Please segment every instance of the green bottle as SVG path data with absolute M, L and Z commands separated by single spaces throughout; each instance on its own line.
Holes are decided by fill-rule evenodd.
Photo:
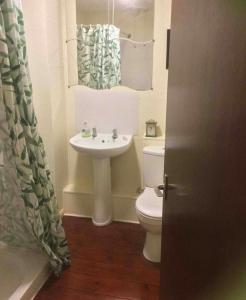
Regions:
M 82 130 L 82 137 L 83 137 L 87 138 L 91 136 L 91 131 L 87 124 L 87 122 L 84 122 Z

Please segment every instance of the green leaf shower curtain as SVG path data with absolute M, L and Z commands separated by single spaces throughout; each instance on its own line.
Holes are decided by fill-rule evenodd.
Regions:
M 112 25 L 77 25 L 77 52 L 78 74 L 78 78 L 79 84 L 87 86 L 96 89 L 107 89 L 119 85 L 121 80 L 120 63 L 120 47 L 119 34 L 120 30 L 116 27 Z
M 69 264 L 69 254 L 64 231 L 55 198 L 54 191 L 46 161 L 46 156 L 42 140 L 37 130 L 37 122 L 32 103 L 32 88 L 29 73 L 23 24 L 23 15 L 21 9 L 16 6 L 16 2 L 12 0 L 0 0 L 0 151 L 3 156 L 2 160 L 3 166 L 0 166 L 0 241 L 16 246 L 41 247 L 48 255 L 55 273 L 59 274 L 64 266 Z

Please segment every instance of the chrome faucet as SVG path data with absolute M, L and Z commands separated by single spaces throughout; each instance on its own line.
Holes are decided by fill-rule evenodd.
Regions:
M 95 126 L 93 129 L 92 127 L 92 136 L 94 139 L 97 135 L 97 130 Z
M 113 139 L 117 139 L 118 137 L 117 129 L 113 129 L 113 133 L 112 137 Z

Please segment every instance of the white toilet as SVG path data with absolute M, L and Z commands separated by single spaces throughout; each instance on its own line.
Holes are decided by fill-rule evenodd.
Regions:
M 148 146 L 143 149 L 144 175 L 144 182 L 145 188 L 142 194 L 137 198 L 136 205 L 136 212 L 140 223 L 146 231 L 146 237 L 143 252 L 144 257 L 148 260 L 154 262 L 160 262 L 161 254 L 161 242 L 162 220 L 162 214 L 163 198 L 157 195 L 154 188 L 163 183 L 164 159 L 164 148 L 160 146 Z

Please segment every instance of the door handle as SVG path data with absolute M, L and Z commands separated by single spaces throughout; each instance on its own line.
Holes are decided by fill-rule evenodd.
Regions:
M 168 177 L 165 173 L 164 176 L 164 184 L 159 185 L 154 187 L 154 190 L 157 196 L 159 197 L 163 197 L 165 201 L 166 199 L 167 201 L 167 191 L 170 190 L 175 189 L 175 185 L 171 184 L 168 184 Z
M 174 187 L 173 185 L 169 185 L 168 184 L 167 189 L 164 184 L 163 185 L 159 185 L 155 187 L 154 186 L 154 190 L 157 196 L 160 197 L 164 197 L 165 200 L 167 200 L 167 194 L 166 190 L 170 190 L 175 188 Z M 165 193 L 165 198 L 164 196 Z
M 166 188 L 166 186 L 164 185 L 158 185 L 157 188 L 162 191 L 164 191 Z M 171 184 L 170 183 L 167 187 L 167 190 L 170 190 L 175 189 L 175 186 Z
M 163 185 L 159 185 L 158 188 L 158 189 L 163 191 L 163 199 L 166 200 L 167 200 L 168 194 L 168 190 L 172 190 L 175 189 L 175 185 L 173 184 L 169 184 L 168 181 L 168 175 L 166 174 L 164 174 L 164 178 L 163 179 L 164 183 Z
M 168 71 L 169 67 L 169 63 L 170 49 L 170 41 L 171 33 L 171 29 L 167 29 L 167 33 L 166 44 L 166 68 Z

